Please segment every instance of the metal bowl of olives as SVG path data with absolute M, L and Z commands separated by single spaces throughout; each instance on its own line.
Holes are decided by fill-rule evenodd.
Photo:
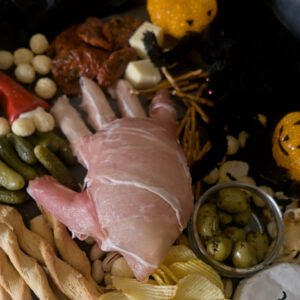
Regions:
M 217 184 L 206 191 L 197 202 L 188 227 L 190 241 L 193 248 L 197 255 L 206 262 L 210 264 L 222 275 L 226 277 L 239 278 L 248 276 L 262 269 L 271 263 L 277 257 L 283 241 L 284 227 L 281 212 L 275 200 L 263 190 L 249 183 L 234 181 L 230 181 Z M 275 222 L 277 234 L 274 240 L 269 236 L 267 230 L 267 221 L 261 209 L 252 204 L 252 197 L 258 197 L 265 203 L 265 207 L 269 210 Z

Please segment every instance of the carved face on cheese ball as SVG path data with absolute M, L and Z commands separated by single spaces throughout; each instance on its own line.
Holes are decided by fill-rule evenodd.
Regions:
M 300 181 L 300 112 L 291 112 L 283 117 L 277 125 L 274 132 L 273 137 L 273 146 L 272 150 L 274 159 L 278 165 L 285 168 L 289 171 L 291 179 Z

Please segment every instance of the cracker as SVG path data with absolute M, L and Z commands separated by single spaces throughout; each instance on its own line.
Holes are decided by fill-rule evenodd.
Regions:
M 12 300 L 12 298 L 10 296 L 2 286 L 0 284 L 0 299 L 3 300 Z
M 9 260 L 7 256 L 0 247 L 0 285 L 11 298 L 15 300 L 28 300 L 32 299 L 30 290 L 26 283 L 16 270 Z M 3 298 L 1 297 L 0 297 L 1 300 Z
M 39 215 L 30 220 L 30 230 L 34 232 L 45 239 L 53 248 L 55 248 L 55 244 L 54 240 L 53 233 L 49 227 L 43 215 Z
M 30 257 L 22 252 L 19 246 L 16 235 L 8 225 L 4 223 L 0 223 L 0 246 L 9 258 L 12 264 L 17 271 L 27 284 L 37 296 L 40 300 L 57 300 L 57 298 L 54 294 L 50 287 L 45 273 L 42 268 L 37 262 L 34 258 Z
M 20 246 L 27 254 L 36 259 L 49 270 L 49 273 L 55 283 L 65 295 L 72 299 L 96 299 L 101 295 L 102 291 L 89 282 L 83 275 L 67 263 L 57 257 L 53 248 L 47 241 L 25 227 L 21 216 L 15 208 L 5 205 L 0 205 L 0 222 L 5 222 L 12 228 L 17 236 Z

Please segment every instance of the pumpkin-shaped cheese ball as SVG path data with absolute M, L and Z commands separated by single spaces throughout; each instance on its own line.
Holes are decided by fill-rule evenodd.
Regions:
M 182 38 L 188 31 L 200 32 L 210 23 L 211 23 L 215 16 L 217 11 L 217 0 L 188 0 L 190 1 L 182 0 L 147 0 L 147 8 L 152 22 L 161 27 L 165 33 L 169 34 L 176 38 Z
M 285 168 L 289 170 L 290 175 L 291 179 L 296 180 L 300 180 L 300 112 L 291 112 L 283 117 L 277 125 L 273 134 L 273 146 L 272 150 L 274 159 L 278 165 Z

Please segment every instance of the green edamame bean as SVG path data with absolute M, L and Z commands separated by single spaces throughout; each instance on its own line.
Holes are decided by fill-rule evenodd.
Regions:
M 221 190 L 220 190 L 218 194 L 217 202 L 216 203 L 217 207 L 229 213 L 233 214 L 242 212 L 249 208 L 249 206 L 248 197 L 246 192 L 242 190 L 234 188 L 225 188 Z
M 234 245 L 232 253 L 232 261 L 234 266 L 238 268 L 248 268 L 257 264 L 256 250 L 255 249 L 251 244 L 245 241 L 239 241 L 234 244 Z
M 205 239 L 208 239 L 220 233 L 219 224 L 219 220 L 216 207 L 214 204 L 210 203 L 206 203 L 199 209 L 198 220 L 198 231 L 201 237 Z
M 227 213 L 222 211 L 218 211 L 219 221 L 221 227 L 224 227 L 231 223 L 232 223 L 233 220 L 232 215 L 231 215 Z
M 236 225 L 244 227 L 245 226 L 250 222 L 252 214 L 251 208 L 250 207 L 244 211 L 233 215 L 233 221 Z
M 260 232 L 256 232 L 252 231 L 253 232 L 249 232 L 247 236 L 247 242 L 252 245 L 255 250 L 256 250 L 256 254 L 258 262 L 260 262 L 264 260 L 267 254 L 269 247 L 269 242 L 268 238 L 266 234 Z
M 232 248 L 232 241 L 227 237 L 223 235 L 220 235 L 209 240 L 206 245 L 207 252 L 216 260 L 218 261 L 222 261 L 226 260 L 229 256 L 231 252 Z
M 246 239 L 246 234 L 244 230 L 240 228 L 233 226 L 229 226 L 224 230 L 224 234 L 234 242 L 241 241 L 245 241 Z

